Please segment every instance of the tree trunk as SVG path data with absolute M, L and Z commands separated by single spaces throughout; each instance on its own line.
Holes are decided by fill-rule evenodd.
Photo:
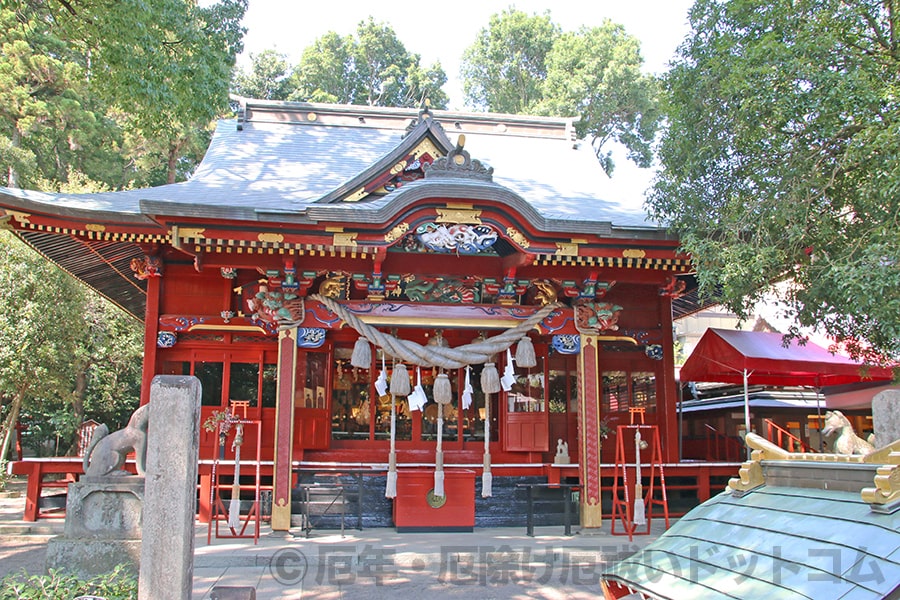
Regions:
M 176 167 L 180 152 L 184 144 L 186 138 L 173 140 L 170 144 L 167 159 L 167 183 L 172 184 L 176 182 L 176 178 L 177 172 Z
M 74 436 L 64 454 L 70 456 L 76 455 L 80 441 L 81 429 L 81 425 L 84 421 L 84 401 L 86 393 L 87 383 L 87 367 L 79 369 L 76 375 L 75 384 L 75 388 L 73 394 L 73 415 L 78 426 Z
M 0 447 L 0 464 L 4 463 L 7 459 L 9 447 L 13 436 L 15 434 L 23 393 L 16 394 L 11 407 L 10 412 L 4 425 L 2 444 Z

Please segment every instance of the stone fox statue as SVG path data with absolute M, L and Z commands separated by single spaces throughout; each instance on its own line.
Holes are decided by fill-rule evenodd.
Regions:
M 838 437 L 834 440 L 833 447 L 835 453 L 852 455 L 855 454 L 867 454 L 875 450 L 874 446 L 870 443 L 856 435 L 849 420 L 840 411 L 835 410 L 826 412 L 822 434 L 827 436 L 837 432 Z
M 143 476 L 145 472 L 146 460 L 147 430 L 149 418 L 149 404 L 145 404 L 136 410 L 132 415 L 124 429 L 109 433 L 107 425 L 100 425 L 94 431 L 89 445 L 84 455 L 83 464 L 85 475 L 90 476 L 103 476 L 112 475 L 122 471 L 129 452 L 134 451 L 135 455 L 137 474 Z

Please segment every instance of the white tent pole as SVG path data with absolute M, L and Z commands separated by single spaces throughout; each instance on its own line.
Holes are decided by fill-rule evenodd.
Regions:
M 744 410 L 745 432 L 745 437 L 750 431 L 750 409 L 748 385 L 749 373 L 746 367 L 743 371 L 744 399 Z M 747 445 L 747 458 L 750 459 L 750 449 Z

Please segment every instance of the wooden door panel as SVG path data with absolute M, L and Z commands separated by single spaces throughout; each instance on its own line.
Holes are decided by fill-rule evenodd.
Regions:
M 507 451 L 540 452 L 546 452 L 549 447 L 549 426 L 547 413 L 539 412 L 535 413 L 506 413 L 505 433 L 503 447 Z

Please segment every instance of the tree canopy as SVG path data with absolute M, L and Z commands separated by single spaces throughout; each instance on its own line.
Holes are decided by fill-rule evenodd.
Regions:
M 629 158 L 641 167 L 649 167 L 653 159 L 652 145 L 659 122 L 656 80 L 643 72 L 639 41 L 627 33 L 623 27 L 608 20 L 601 27 L 583 28 L 576 32 L 563 32 L 551 21 L 550 13 L 529 16 L 524 12 L 511 8 L 494 16 L 463 55 L 461 71 L 467 104 L 476 109 L 508 113 L 571 117 L 579 117 L 575 124 L 578 135 L 590 139 L 601 164 L 609 175 L 614 169 L 609 142 L 618 141 L 627 149 Z
M 228 86 L 236 54 L 241 51 L 243 30 L 240 26 L 247 0 L 223 0 L 205 7 L 181 0 L 145 0 L 57 2 L 50 0 L 29 0 L 0 10 L 0 159 L 8 185 L 51 189 L 70 177 L 90 183 L 85 187 L 118 189 L 133 184 L 158 184 L 183 178 L 196 161 L 198 147 L 206 148 L 208 123 L 228 109 Z M 134 164 L 139 161 L 148 169 L 150 156 L 159 157 L 151 171 L 161 172 L 163 180 L 141 179 Z
M 658 153 L 662 166 L 647 204 L 652 215 L 675 230 L 694 259 L 702 292 L 744 317 L 774 282 L 779 282 L 778 303 L 802 327 L 820 327 L 856 354 L 873 359 L 869 351 L 900 356 L 900 146 L 900 5 L 894 0 L 697 0 L 690 14 L 692 30 L 664 81 L 667 124 Z
M 446 108 L 448 98 L 442 87 L 448 79 L 439 63 L 426 67 L 421 67 L 419 55 L 408 51 L 389 25 L 376 23 L 371 16 L 359 23 L 355 36 L 341 36 L 334 32 L 327 32 L 304 49 L 299 63 L 292 69 L 288 67 L 286 55 L 270 50 L 251 56 L 251 64 L 247 70 L 237 70 L 233 79 L 232 88 L 239 95 L 263 99 L 339 103 L 376 106 L 417 107 L 427 98 L 434 108 Z

